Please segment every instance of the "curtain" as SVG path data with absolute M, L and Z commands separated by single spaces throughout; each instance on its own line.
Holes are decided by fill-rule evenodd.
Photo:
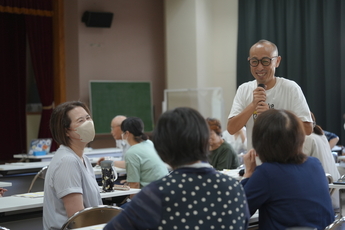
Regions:
M 345 59 L 345 13 L 345 1 L 331 0 L 239 0 L 239 9 L 237 63 L 237 85 L 252 79 L 247 59 L 250 47 L 260 39 L 266 39 L 278 45 L 279 54 L 282 58 L 280 66 L 276 71 L 276 75 L 296 81 L 301 87 L 308 102 L 310 109 L 314 114 L 318 123 L 323 129 L 337 134 L 340 138 L 339 144 L 345 145 L 345 136 L 343 114 L 345 114 L 345 67 L 344 63 Z
M 0 116 L 0 124 L 1 136 L 0 141 L 1 149 L 0 160 L 6 160 L 11 159 L 14 153 L 26 153 L 26 70 L 25 66 L 26 60 L 26 49 L 25 24 L 23 15 L 18 15 L 6 13 L 0 13 L 0 68 L 1 83 L 0 86 L 1 109 Z
M 49 128 L 49 120 L 52 112 L 53 106 L 54 95 L 53 72 L 53 48 L 52 25 L 52 17 L 26 15 L 25 19 L 27 27 L 27 31 L 33 67 L 37 86 L 38 89 L 43 110 L 42 111 L 40 125 L 39 129 L 38 138 L 47 138 L 52 137 Z
M 21 100 L 16 103 L 13 103 L 8 107 L 10 111 L 17 113 L 20 111 L 20 117 L 16 118 L 13 122 L 9 122 L 11 125 L 16 122 L 21 126 L 14 128 L 14 132 L 23 134 L 14 138 L 8 139 L 6 143 L 9 145 L 18 147 L 16 149 L 12 148 L 7 151 L 11 156 L 16 153 L 26 153 L 26 93 L 25 46 L 26 37 L 28 38 L 30 50 L 34 73 L 39 94 L 43 109 L 41 116 L 38 138 L 47 138 L 52 137 L 49 128 L 49 121 L 53 106 L 53 100 L 54 96 L 53 87 L 53 42 L 52 5 L 52 1 L 48 0 L 0 0 L 0 15 L 7 15 L 2 22 L 0 29 L 4 35 L 8 31 L 19 16 L 23 25 L 15 31 L 16 35 L 20 36 L 20 40 L 11 38 L 10 36 L 0 37 L 3 41 L 2 44 L 7 44 L 6 39 L 10 40 L 10 42 L 16 48 L 12 50 L 21 49 L 16 53 L 10 49 L 8 54 L 4 54 L 2 64 L 13 72 L 19 72 L 22 74 L 9 74 L 7 73 L 1 76 L 12 76 L 11 80 L 20 82 L 20 85 L 8 84 L 1 87 L 13 91 L 11 97 L 8 93 L 5 98 L 20 97 Z M 13 60 L 6 60 L 8 55 L 14 55 Z M 22 143 L 18 151 L 19 146 L 16 146 L 16 141 Z M 57 145 L 54 145 L 51 150 L 55 150 Z M 24 41 L 24 45 L 17 43 Z M 11 159 L 7 156 L 2 159 Z M 8 64 L 10 61 L 12 65 Z M 14 87 L 9 87 L 11 85 Z

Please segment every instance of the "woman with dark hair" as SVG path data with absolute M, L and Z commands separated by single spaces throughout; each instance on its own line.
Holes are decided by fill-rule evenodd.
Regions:
M 337 167 L 332 153 L 329 147 L 329 144 L 325 135 L 321 127 L 317 125 L 315 117 L 313 113 L 311 114 L 313 121 L 313 132 L 309 135 L 306 136 L 305 141 L 303 147 L 303 151 L 306 155 L 315 157 L 319 159 L 322 165 L 325 172 L 331 174 L 333 181 L 337 181 L 340 177 L 340 174 Z M 332 204 L 334 208 L 339 208 L 339 191 L 335 191 L 332 195 Z
M 198 229 L 202 230 L 217 229 L 247 229 L 249 216 L 246 200 L 242 186 L 234 179 L 218 172 L 207 162 L 209 132 L 207 123 L 200 113 L 190 108 L 176 108 L 161 115 L 153 133 L 153 140 L 159 156 L 174 169 L 171 174 L 151 183 L 142 189 L 119 215 L 114 218 L 105 226 L 104 230 L 121 229 L 188 229 Z
M 102 202 L 99 189 L 91 163 L 88 158 L 83 154 L 85 146 L 94 139 L 95 133 L 94 125 L 88 108 L 84 103 L 77 101 L 70 101 L 59 105 L 53 110 L 50 121 L 50 130 L 55 141 L 60 145 L 50 163 L 45 177 L 44 190 L 43 215 L 43 225 L 44 229 L 60 229 L 64 222 L 76 212 L 88 207 L 92 207 L 102 205 Z
M 206 120 L 209 126 L 210 131 L 209 146 L 210 153 L 209 156 L 209 161 L 212 166 L 217 170 L 230 169 L 236 169 L 239 165 L 238 157 L 231 145 L 225 141 L 222 137 L 222 132 L 221 125 L 219 120 L 214 118 L 207 118 Z
M 329 193 L 328 182 L 326 178 L 325 173 L 319 160 L 313 157 L 308 157 L 302 152 L 302 148 L 305 136 L 301 121 L 295 115 L 288 111 L 271 109 L 261 114 L 256 120 L 253 129 L 253 134 L 252 138 L 254 150 L 249 151 L 244 157 L 245 167 L 246 167 L 244 178 L 241 182 L 244 187 L 248 202 L 250 213 L 254 214 L 258 208 L 259 212 L 259 229 L 269 230 L 270 229 L 284 229 L 291 227 L 299 226 L 316 228 L 319 230 L 323 229 L 334 221 L 334 214 Z M 256 153 L 263 163 L 257 167 L 255 161 Z
M 130 146 L 126 153 L 124 160 L 126 165 L 126 169 L 127 177 L 126 181 L 131 188 L 141 188 L 147 185 L 151 182 L 159 179 L 163 177 L 169 173 L 167 167 L 158 155 L 154 147 L 152 142 L 148 140 L 148 136 L 144 132 L 144 123 L 140 118 L 136 117 L 128 117 L 121 123 L 122 137 L 123 141 L 127 142 Z

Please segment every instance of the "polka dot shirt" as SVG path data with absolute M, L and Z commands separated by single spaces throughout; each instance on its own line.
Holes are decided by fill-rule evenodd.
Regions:
M 239 229 L 246 229 L 247 213 L 247 206 L 245 196 L 241 185 L 235 180 L 230 177 L 215 172 L 211 173 L 188 173 L 188 171 L 178 170 L 156 183 L 160 192 L 162 193 L 162 202 L 163 210 L 162 217 L 158 229 Z M 211 172 L 215 169 L 209 169 Z
M 213 229 L 217 230 L 226 229 L 234 230 L 247 229 L 248 223 L 250 217 L 244 192 L 242 185 L 234 179 L 225 175 L 218 173 L 214 168 L 181 168 L 174 171 L 169 175 L 148 185 L 138 194 L 133 199 L 123 212 L 106 225 L 105 230 L 116 229 L 147 229 L 170 230 L 178 229 L 197 230 L 208 230 Z

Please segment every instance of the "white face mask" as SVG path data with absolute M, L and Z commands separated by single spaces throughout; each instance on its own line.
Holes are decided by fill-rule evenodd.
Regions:
M 122 142 L 121 141 L 122 148 L 127 145 L 129 145 L 128 140 L 127 142 L 127 137 L 125 140 L 124 137 L 124 133 L 121 134 Z
M 77 127 L 75 132 L 80 135 L 80 138 L 82 142 L 88 143 L 94 140 L 95 134 L 94 124 L 92 120 L 88 120 L 90 121 L 85 121 L 83 124 L 78 127 Z
M 120 139 L 122 140 L 116 140 L 116 147 L 123 149 L 124 146 L 126 146 L 126 142 L 125 144 L 124 140 Z

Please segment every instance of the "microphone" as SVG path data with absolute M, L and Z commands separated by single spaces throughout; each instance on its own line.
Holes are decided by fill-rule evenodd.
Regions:
M 253 113 L 253 120 L 255 121 L 258 115 L 256 109 Z M 265 85 L 263 84 L 258 84 L 258 87 L 261 87 L 265 89 Z

